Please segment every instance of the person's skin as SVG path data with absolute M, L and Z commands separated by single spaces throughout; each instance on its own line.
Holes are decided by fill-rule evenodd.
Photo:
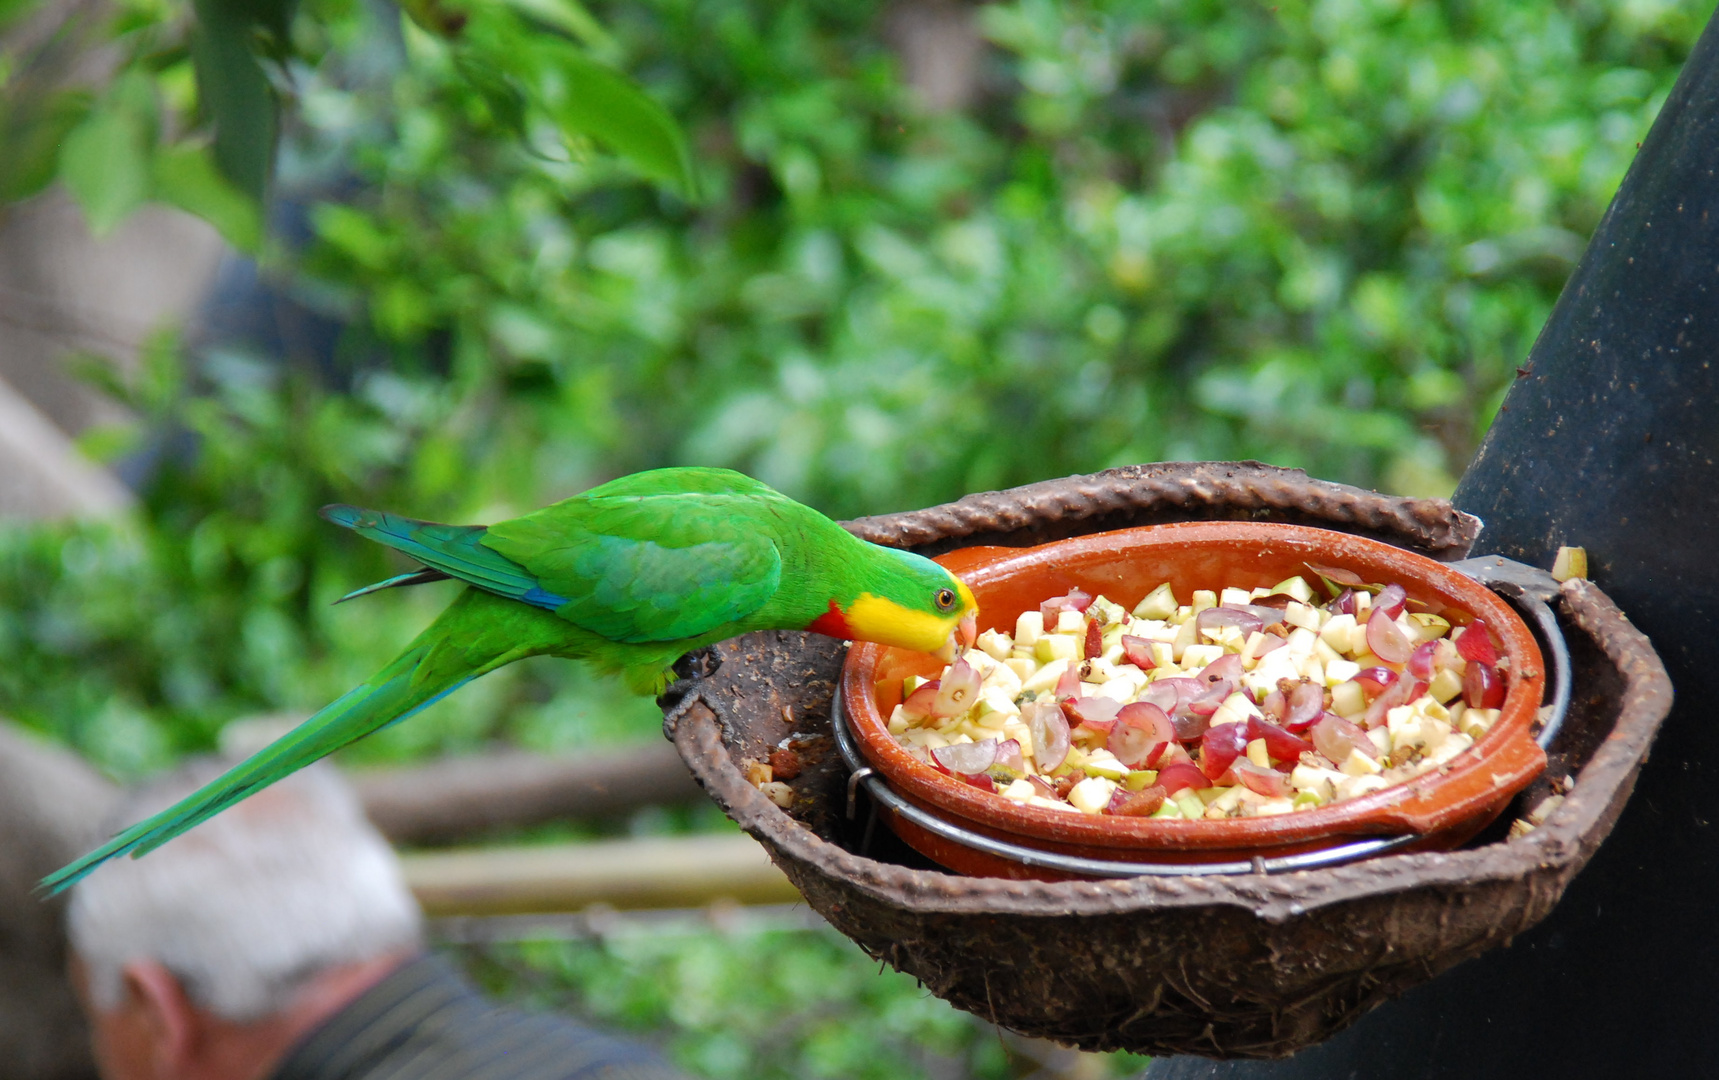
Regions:
M 94 1055 L 102 1080 L 265 1080 L 295 1044 L 396 969 L 414 954 L 402 952 L 328 970 L 310 981 L 283 1010 L 248 1024 L 229 1021 L 192 1003 L 177 978 L 162 965 L 152 960 L 131 961 L 122 968 L 124 995 L 116 1009 L 99 1009 L 88 995 L 86 967 L 75 955 L 71 961 L 71 978 L 90 1023 Z

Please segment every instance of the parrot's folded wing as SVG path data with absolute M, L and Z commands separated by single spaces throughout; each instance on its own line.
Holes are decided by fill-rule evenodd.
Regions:
M 759 610 L 775 593 L 782 580 L 782 557 L 770 532 L 754 518 L 761 511 L 758 497 L 685 492 L 654 495 L 582 496 L 491 528 L 481 542 L 526 569 L 545 589 L 566 598 L 557 615 L 614 642 L 633 643 L 672 641 L 698 637 Z

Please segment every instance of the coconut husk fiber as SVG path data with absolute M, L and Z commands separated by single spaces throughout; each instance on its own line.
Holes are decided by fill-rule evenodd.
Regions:
M 1283 1056 L 1335 1034 L 1368 1010 L 1463 960 L 1507 942 L 1545 916 L 1612 827 L 1672 698 L 1669 681 L 1647 641 L 1591 582 L 1565 583 L 1556 607 L 1574 662 L 1573 701 L 1543 777 L 1521 795 L 1496 825 L 1458 852 L 1389 855 L 1340 867 L 1291 873 L 1056 882 L 970 878 L 942 872 L 902 845 L 882 826 L 846 818 L 846 772 L 832 742 L 829 707 L 845 651 L 841 643 L 797 632 L 749 635 L 689 656 L 664 703 L 665 731 L 708 794 L 764 846 L 818 912 L 875 957 L 919 979 L 934 995 L 1014 1031 L 1091 1050 L 1256 1058 Z M 1136 466 L 976 496 L 930 510 L 852 521 L 849 528 L 867 539 L 932 553 L 972 544 L 1024 546 L 1081 533 L 1170 521 L 1240 519 L 1288 521 L 1359 533 L 1448 561 L 1465 556 L 1479 524 L 1442 501 L 1393 498 L 1254 463 Z M 742 768 L 791 736 L 803 762 L 791 811 L 780 809 L 746 780 Z M 1565 776 L 1575 781 L 1555 810 L 1527 835 L 1508 839 L 1506 826 L 1564 786 Z

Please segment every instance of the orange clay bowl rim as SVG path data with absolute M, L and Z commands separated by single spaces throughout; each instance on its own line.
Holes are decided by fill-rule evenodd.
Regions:
M 1542 697 L 1545 665 L 1532 634 L 1516 613 L 1485 586 L 1427 557 L 1362 537 L 1297 525 L 1255 522 L 1201 522 L 1143 527 L 1082 536 L 1030 548 L 967 548 L 938 558 L 972 588 L 980 604 L 979 629 L 1012 629 L 1023 607 L 985 609 L 986 596 L 1021 574 L 1033 574 L 1032 593 L 1042 599 L 1063 595 L 1075 584 L 1094 594 L 1105 591 L 1106 565 L 1152 559 L 1155 554 L 1224 561 L 1223 579 L 1175 586 L 1183 598 L 1194 588 L 1269 587 L 1293 573 L 1244 569 L 1268 555 L 1270 568 L 1310 562 L 1356 571 L 1368 582 L 1397 583 L 1435 614 L 1452 609 L 1486 621 L 1508 658 L 1507 693 L 1500 717 L 1478 742 L 1442 767 L 1379 791 L 1326 806 L 1267 817 L 1214 820 L 1159 819 L 1079 814 L 1021 805 L 957 781 L 914 758 L 890 736 L 878 696 L 891 696 L 890 681 L 877 682 L 878 669 L 907 665 L 935 674 L 943 665 L 931 656 L 858 641 L 851 648 L 842 674 L 842 696 L 850 728 L 868 762 L 912 800 L 998 832 L 1055 843 L 1126 849 L 1197 852 L 1271 848 L 1355 835 L 1438 833 L 1495 812 L 1544 769 L 1545 757 L 1529 731 Z M 888 708 L 900 697 L 897 683 Z

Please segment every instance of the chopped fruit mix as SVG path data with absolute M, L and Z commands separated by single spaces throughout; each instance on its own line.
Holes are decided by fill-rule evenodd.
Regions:
M 1309 566 L 1333 598 L 1322 605 L 1302 576 L 1266 589 L 1196 590 L 1184 605 L 1166 582 L 1150 592 L 1131 609 L 1076 589 L 1018 617 L 1013 635 L 991 629 L 936 679 L 909 678 L 889 721 L 889 732 L 913 756 L 962 782 L 1023 804 L 1084 814 L 1219 819 L 1287 813 L 1357 797 L 1438 768 L 1468 749 L 1496 722 L 1505 696 L 1507 663 L 1481 619 L 1455 626 L 1443 616 L 1416 610 L 1399 584 L 1368 584 L 1350 571 Z

